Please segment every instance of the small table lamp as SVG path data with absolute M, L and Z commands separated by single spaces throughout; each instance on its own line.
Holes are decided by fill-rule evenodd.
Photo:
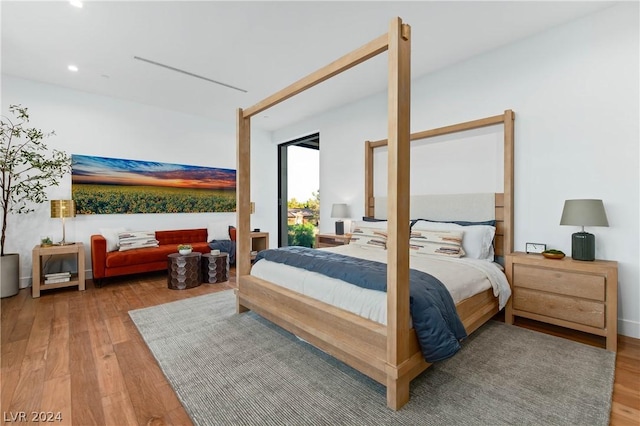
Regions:
M 331 218 L 339 218 L 335 223 L 335 231 L 336 235 L 344 235 L 344 223 L 342 219 L 345 218 L 350 217 L 349 210 L 347 204 L 332 204 Z
M 62 218 L 62 223 L 63 229 L 62 240 L 56 244 L 63 245 L 74 244 L 66 242 L 65 227 L 65 218 L 71 217 L 75 217 L 76 213 L 76 208 L 74 200 L 50 200 L 51 214 L 51 218 Z
M 608 222 L 602 200 L 592 199 L 576 199 L 574 200 L 566 200 L 563 209 L 560 225 L 566 225 L 581 226 L 583 231 L 572 234 L 572 258 L 576 260 L 591 261 L 595 260 L 595 238 L 593 234 L 584 231 L 584 226 L 603 226 L 608 227 Z

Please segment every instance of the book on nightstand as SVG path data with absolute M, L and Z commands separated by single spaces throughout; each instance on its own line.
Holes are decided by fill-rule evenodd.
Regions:
M 45 274 L 45 278 L 44 283 L 47 284 L 59 283 L 63 282 L 67 282 L 71 280 L 71 273 L 69 272 L 61 272 L 57 273 L 53 273 Z

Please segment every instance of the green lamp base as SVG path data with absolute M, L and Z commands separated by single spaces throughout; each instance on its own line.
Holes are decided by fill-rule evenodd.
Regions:
M 585 232 L 580 232 L 572 234 L 572 258 L 576 260 L 587 261 L 591 261 L 595 260 L 595 237 L 593 234 Z

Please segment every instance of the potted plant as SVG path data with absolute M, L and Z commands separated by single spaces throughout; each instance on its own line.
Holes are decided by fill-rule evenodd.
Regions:
M 28 127 L 29 119 L 28 109 L 19 105 L 9 105 L 9 111 L 13 117 L 2 116 L 0 120 L 0 180 L 1 192 L 0 205 L 2 209 L 2 228 L 0 236 L 0 248 L 1 276 L 0 297 L 12 296 L 19 291 L 19 257 L 17 253 L 5 253 L 5 246 L 8 224 L 9 214 L 26 214 L 35 210 L 33 205 L 47 202 L 46 188 L 58 185 L 62 176 L 71 170 L 71 158 L 62 151 L 48 148 L 44 141 L 56 132 L 43 133 L 40 129 Z
M 192 251 L 192 246 L 189 244 L 179 244 L 177 248 L 178 248 L 179 253 L 182 255 L 186 255 L 191 253 Z

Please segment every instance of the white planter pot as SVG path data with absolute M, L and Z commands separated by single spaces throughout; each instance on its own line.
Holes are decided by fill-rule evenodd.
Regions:
M 19 254 L 15 253 L 0 256 L 0 298 L 10 297 L 16 295 L 19 291 Z

